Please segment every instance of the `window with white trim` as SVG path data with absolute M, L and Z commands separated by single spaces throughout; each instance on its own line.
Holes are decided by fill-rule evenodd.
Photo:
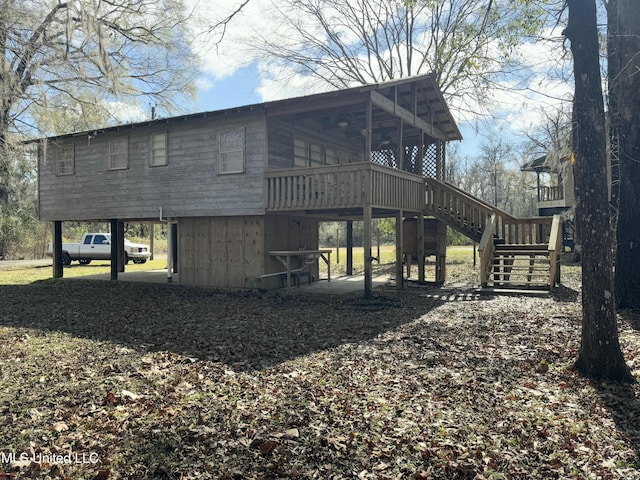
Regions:
M 241 127 L 232 129 L 219 133 L 219 174 L 245 173 L 245 127 Z
M 150 160 L 150 166 L 165 166 L 168 164 L 167 153 L 167 133 L 156 133 L 151 135 Z
M 129 168 L 129 153 L 128 148 L 129 146 L 128 137 L 118 137 L 109 139 L 109 148 L 107 162 L 107 167 L 112 170 Z
M 75 175 L 75 152 L 74 145 L 65 145 L 58 147 L 57 153 L 57 170 L 56 172 L 58 176 Z

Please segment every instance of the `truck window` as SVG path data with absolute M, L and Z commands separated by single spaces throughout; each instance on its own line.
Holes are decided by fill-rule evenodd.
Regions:
M 108 239 L 103 235 L 95 235 L 94 238 L 94 245 L 107 244 L 109 243 Z
M 94 235 L 86 235 L 83 243 L 89 245 L 87 244 L 91 244 L 93 236 Z

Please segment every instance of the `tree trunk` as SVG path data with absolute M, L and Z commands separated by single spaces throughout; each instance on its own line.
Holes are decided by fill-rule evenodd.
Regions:
M 604 106 L 601 83 L 595 0 L 568 0 L 569 14 L 568 24 L 564 34 L 570 40 L 574 63 L 575 90 L 574 103 L 575 122 L 574 151 L 576 160 L 575 167 L 576 218 L 582 233 L 583 256 L 582 269 L 582 331 L 580 352 L 575 366 L 590 377 L 617 380 L 628 380 L 632 378 L 621 351 L 619 343 L 613 279 L 613 238 L 610 221 L 606 160 L 606 140 Z
M 640 224 L 637 220 L 637 213 L 640 208 L 640 194 L 637 189 L 640 184 L 640 125 L 637 120 L 640 110 L 640 59 L 637 54 L 640 50 L 640 10 L 637 6 L 637 0 L 610 0 L 608 7 L 608 48 L 609 90 L 612 146 L 614 157 L 612 161 L 619 164 L 612 164 L 617 182 L 612 187 L 612 202 L 618 211 L 617 224 L 617 239 L 615 279 L 617 305 L 622 308 L 640 307 Z

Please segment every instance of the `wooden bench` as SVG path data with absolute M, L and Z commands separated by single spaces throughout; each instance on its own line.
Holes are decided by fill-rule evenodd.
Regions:
M 307 285 L 311 283 L 311 273 L 303 268 L 299 268 L 301 269 L 292 270 L 290 274 L 293 285 L 300 287 L 301 278 L 306 277 L 307 281 Z M 260 275 L 261 280 L 262 279 L 274 277 L 279 277 L 281 289 L 286 286 L 287 277 L 287 273 L 288 272 L 284 271 Z

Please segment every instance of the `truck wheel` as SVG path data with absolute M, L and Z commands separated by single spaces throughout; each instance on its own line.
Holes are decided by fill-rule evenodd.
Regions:
M 83 259 L 79 260 L 79 262 L 81 265 L 89 265 L 91 263 L 91 259 Z
M 66 266 L 70 265 L 71 263 L 71 259 L 70 255 L 66 252 L 63 252 L 62 257 L 62 264 Z
M 124 265 L 127 265 L 129 261 L 129 257 L 127 253 L 125 251 L 123 261 Z
M 147 259 L 143 258 L 141 259 L 135 259 L 133 260 L 135 264 L 142 264 L 146 263 Z

